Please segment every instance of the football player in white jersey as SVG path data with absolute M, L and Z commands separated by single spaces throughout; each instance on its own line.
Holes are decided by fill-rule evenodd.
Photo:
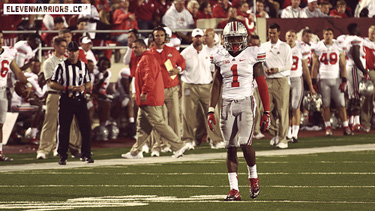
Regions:
M 225 142 L 227 150 L 227 163 L 228 175 L 230 186 L 230 191 L 225 200 L 231 201 L 241 200 L 238 185 L 237 172 L 238 166 L 237 147 L 240 147 L 243 152 L 247 165 L 249 175 L 248 175 L 250 186 L 250 198 L 256 198 L 260 192 L 259 181 L 256 169 L 255 154 L 255 149 L 251 146 L 252 142 L 254 125 L 255 105 L 253 94 L 254 89 L 253 84 L 254 78 L 257 82 L 264 109 L 264 113 L 261 120 L 262 132 L 269 128 L 270 118 L 269 95 L 262 65 L 265 60 L 266 53 L 261 47 L 247 47 L 247 31 L 245 26 L 236 20 L 226 25 L 223 32 L 224 42 L 224 48 L 219 48 L 211 55 L 216 68 L 213 85 L 211 91 L 211 97 L 208 115 L 208 123 L 211 130 L 213 129 L 212 124 L 217 124 L 214 115 L 215 108 L 222 89 L 222 100 L 220 126 Z
M 318 79 L 319 91 L 322 96 L 323 102 L 323 109 L 322 114 L 325 124 L 325 131 L 328 136 L 332 135 L 332 132 L 330 120 L 331 115 L 330 112 L 330 107 L 331 97 L 334 100 L 339 112 L 339 116 L 343 123 L 344 135 L 353 135 L 349 127 L 346 113 L 345 104 L 344 93 L 346 89 L 347 83 L 345 64 L 345 56 L 344 51 L 337 42 L 333 40 L 333 31 L 330 27 L 323 30 L 323 40 L 321 41 L 313 47 L 313 55 L 312 76 L 314 79 Z
M 296 43 L 297 36 L 295 30 L 289 30 L 286 34 L 286 40 L 287 44 L 291 47 L 292 52 L 293 64 L 291 69 L 290 80 L 290 106 L 293 112 L 290 114 L 290 125 L 288 131 L 287 138 L 294 143 L 298 143 L 298 136 L 300 121 L 301 121 L 300 108 L 303 96 L 304 89 L 302 75 L 305 79 L 308 85 L 311 95 L 316 94 L 311 81 L 310 72 L 308 68 L 307 60 L 310 54 L 309 48 L 307 48 L 305 43 L 303 42 Z
M 27 90 L 29 96 L 31 89 L 31 84 L 27 80 L 27 79 L 14 60 L 16 52 L 15 49 L 3 46 L 4 40 L 3 32 L 0 29 L 0 161 L 11 161 L 12 159 L 5 156 L 2 152 L 2 128 L 6 118 L 6 114 L 8 106 L 7 93 L 6 95 L 7 82 L 7 78 L 9 70 L 12 70 L 16 76 L 17 79 L 28 86 Z
M 346 67 L 348 79 L 348 93 L 350 113 L 350 124 L 352 124 L 352 131 L 361 131 L 362 127 L 360 123 L 360 102 L 359 87 L 359 83 L 362 79 L 366 81 L 370 80 L 369 74 L 367 69 L 365 69 L 365 52 L 363 46 L 363 38 L 360 37 L 360 31 L 359 26 L 355 23 L 350 23 L 347 28 L 350 35 L 345 38 L 344 44 L 347 48 L 347 62 Z

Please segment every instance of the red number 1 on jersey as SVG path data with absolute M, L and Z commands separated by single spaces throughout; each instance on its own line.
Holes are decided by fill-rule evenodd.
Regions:
M 237 64 L 234 64 L 231 68 L 232 73 L 233 71 L 233 82 L 231 83 L 232 87 L 239 87 L 239 85 L 240 85 L 238 81 L 238 77 Z

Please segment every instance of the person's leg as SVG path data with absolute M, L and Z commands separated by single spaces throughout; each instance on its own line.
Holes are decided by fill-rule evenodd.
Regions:
M 65 160 L 66 160 L 68 156 L 67 154 L 69 142 L 70 128 L 71 123 L 73 118 L 73 110 L 74 106 L 71 101 L 66 97 L 61 96 L 59 103 L 58 123 L 57 130 L 57 151 L 60 156 L 60 159 Z
M 196 85 L 192 85 L 185 83 L 183 83 L 183 90 L 184 90 L 182 98 L 182 105 L 183 127 L 183 131 L 182 140 L 186 143 L 192 144 L 195 140 L 195 127 L 197 123 L 197 119 L 196 115 L 198 110 L 200 107 L 198 103 L 199 101 L 199 95 Z
M 282 145 L 278 145 L 279 148 L 288 148 L 287 143 L 286 136 L 288 128 L 289 118 L 289 101 L 290 87 L 288 83 L 288 78 L 284 77 L 286 78 L 275 79 L 278 83 L 278 95 L 275 95 L 276 108 L 280 121 L 280 123 L 278 127 L 279 144 L 284 143 Z
M 37 154 L 42 153 L 47 156 L 56 146 L 56 132 L 58 113 L 58 106 L 59 101 L 58 101 L 60 96 L 57 94 L 48 94 L 46 101 L 46 108 L 44 120 L 43 125 L 40 136 L 40 142 Z
M 89 113 L 87 107 L 86 101 L 84 100 L 85 101 L 81 103 L 77 106 L 75 114 L 79 127 L 81 136 L 82 136 L 81 156 L 83 158 L 91 158 L 91 127 Z
M 143 146 L 150 137 L 151 132 L 153 128 L 152 127 L 147 118 L 147 110 L 144 109 L 150 106 L 146 106 L 144 107 L 139 107 L 138 111 L 136 125 L 137 123 L 136 136 L 136 142 L 132 147 L 130 151 L 130 152 L 132 156 L 136 156 L 140 153 L 142 153 L 142 148 Z

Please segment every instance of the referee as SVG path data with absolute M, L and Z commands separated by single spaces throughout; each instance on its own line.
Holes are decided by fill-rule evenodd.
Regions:
M 68 52 L 68 59 L 61 63 L 57 66 L 51 79 L 50 87 L 61 91 L 59 103 L 58 123 L 57 140 L 58 147 L 57 151 L 60 156 L 59 165 L 66 165 L 68 155 L 67 154 L 69 143 L 70 127 L 74 114 L 78 121 L 79 127 L 82 137 L 81 156 L 81 160 L 91 164 L 95 161 L 91 157 L 91 126 L 87 106 L 87 102 L 84 96 L 85 91 L 90 89 L 91 84 L 88 69 L 86 64 L 78 59 L 79 53 L 79 48 L 76 42 L 73 41 L 69 43 L 67 48 Z

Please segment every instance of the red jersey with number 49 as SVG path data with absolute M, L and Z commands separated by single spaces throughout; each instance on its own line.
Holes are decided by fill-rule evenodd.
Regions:
M 253 95 L 254 88 L 253 83 L 254 78 L 253 75 L 253 65 L 258 62 L 264 62 L 266 58 L 266 53 L 263 48 L 257 47 L 248 47 L 235 57 L 231 56 L 227 50 L 223 48 L 219 48 L 211 54 L 212 61 L 216 66 L 220 68 L 220 72 L 223 78 L 223 89 L 222 98 L 228 100 L 239 100 Z
M 302 76 L 302 60 L 307 60 L 310 54 L 310 50 L 304 46 L 306 46 L 306 44 L 304 43 L 297 43 L 296 41 L 296 45 L 291 49 L 292 51 L 293 65 L 292 65 L 290 77 L 298 77 Z
M 330 45 L 326 46 L 323 41 L 318 42 L 318 44 L 313 47 L 313 51 L 318 57 L 320 63 L 319 68 L 319 78 L 324 79 L 332 79 L 339 78 L 340 74 L 339 69 L 339 59 L 340 55 L 343 51 L 343 50 L 338 44 L 335 40 L 334 40 L 332 45 Z
M 16 54 L 16 50 L 12 48 L 9 48 L 5 46 L 3 46 L 3 49 L 1 53 L 0 51 L 0 87 L 8 86 L 7 85 L 7 75 L 10 70 L 11 72 L 10 65 L 12 61 L 13 61 Z

